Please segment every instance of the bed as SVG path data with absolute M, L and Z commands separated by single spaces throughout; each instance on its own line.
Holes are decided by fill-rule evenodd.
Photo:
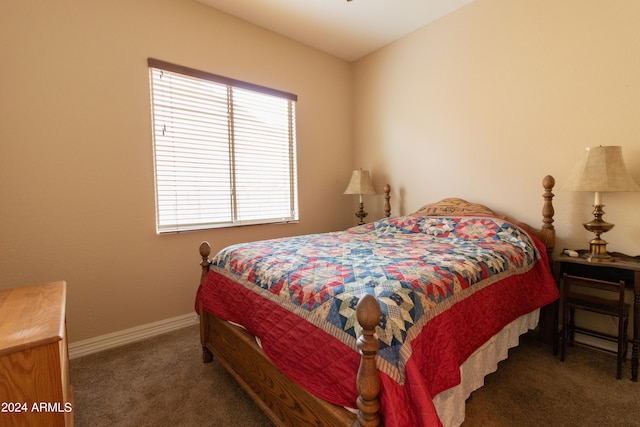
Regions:
M 483 379 L 518 341 L 519 335 L 536 326 L 540 309 L 559 298 L 548 260 L 555 242 L 552 206 L 554 178 L 547 175 L 543 180 L 542 226 L 532 227 L 497 214 L 488 208 L 459 199 L 446 199 L 405 216 L 390 216 L 388 210 L 389 190 L 386 186 L 386 218 L 343 231 L 232 245 L 210 259 L 210 245 L 204 241 L 200 247 L 202 273 L 194 307 L 199 314 L 203 360 L 208 363 L 215 356 L 277 426 L 358 426 L 459 425 L 464 419 L 464 401 L 472 391 L 482 386 Z

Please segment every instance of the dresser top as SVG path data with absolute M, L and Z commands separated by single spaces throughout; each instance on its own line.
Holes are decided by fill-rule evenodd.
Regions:
M 0 355 L 8 354 L 49 343 L 59 341 L 64 337 L 65 319 L 66 285 L 64 281 L 16 288 L 4 290 L 0 290 Z

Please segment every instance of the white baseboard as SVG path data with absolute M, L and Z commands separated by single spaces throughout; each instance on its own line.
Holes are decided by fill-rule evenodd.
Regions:
M 199 322 L 197 314 L 192 313 L 127 329 L 80 341 L 69 343 L 68 347 L 69 353 L 69 359 L 77 358 L 101 351 L 113 348 L 171 331 L 196 324 Z

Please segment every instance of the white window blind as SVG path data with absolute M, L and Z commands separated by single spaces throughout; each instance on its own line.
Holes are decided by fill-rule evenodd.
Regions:
M 290 94 L 149 58 L 155 168 L 157 229 L 158 233 L 250 224 L 298 221 L 297 192 L 295 116 L 296 95 Z

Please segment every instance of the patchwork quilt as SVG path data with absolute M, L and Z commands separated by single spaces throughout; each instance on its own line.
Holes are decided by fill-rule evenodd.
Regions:
M 219 252 L 213 259 L 209 275 L 198 291 L 196 308 L 202 300 L 204 309 L 219 317 L 240 324 L 260 339 L 265 352 L 278 367 L 307 390 L 335 404 L 356 408 L 355 377 L 359 361 L 355 343 L 361 329 L 356 321 L 355 306 L 364 294 L 375 295 L 383 312 L 376 334 L 381 344 L 377 359 L 382 385 L 381 399 L 383 420 L 386 426 L 439 425 L 432 401 L 433 396 L 460 383 L 459 367 L 473 351 L 513 320 L 555 300 L 559 296 L 548 265 L 543 244 L 512 223 L 495 217 L 400 216 L 388 218 L 339 232 L 299 236 L 233 245 Z

